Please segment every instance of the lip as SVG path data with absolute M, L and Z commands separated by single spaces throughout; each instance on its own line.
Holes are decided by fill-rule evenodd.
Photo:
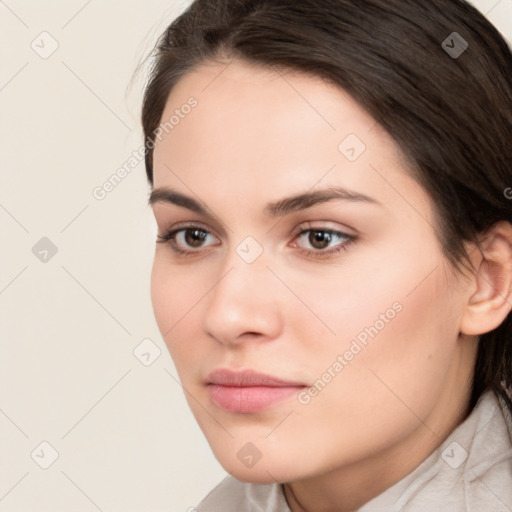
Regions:
M 270 375 L 259 373 L 253 370 L 237 371 L 226 369 L 218 369 L 210 373 L 206 379 L 206 383 L 211 399 L 216 406 L 228 412 L 239 413 L 253 413 L 262 411 L 292 396 L 307 386 L 302 383 L 284 380 Z

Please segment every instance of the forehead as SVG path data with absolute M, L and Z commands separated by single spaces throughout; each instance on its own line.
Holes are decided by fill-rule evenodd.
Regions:
M 162 116 L 162 124 L 175 116 L 173 125 L 156 143 L 154 154 L 154 171 L 155 187 L 169 185 L 183 188 L 183 182 L 191 185 L 196 193 L 207 197 L 212 195 L 212 184 L 219 184 L 224 194 L 261 194 L 278 196 L 309 190 L 317 185 L 329 186 L 338 185 L 378 194 L 381 200 L 396 199 L 396 193 L 382 178 L 381 173 L 394 180 L 410 181 L 405 168 L 403 156 L 392 139 L 366 110 L 342 89 L 317 77 L 290 70 L 265 68 L 237 60 L 222 62 L 207 62 L 185 75 L 172 90 Z M 193 109 L 183 108 L 192 98 L 197 103 Z

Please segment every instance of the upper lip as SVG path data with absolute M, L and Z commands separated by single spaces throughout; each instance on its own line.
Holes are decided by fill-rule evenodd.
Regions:
M 302 383 L 288 381 L 269 375 L 259 373 L 253 370 L 236 371 L 228 369 L 218 369 L 211 372 L 206 379 L 206 384 L 211 384 L 224 386 L 239 387 L 265 386 L 268 387 L 293 387 L 306 386 Z

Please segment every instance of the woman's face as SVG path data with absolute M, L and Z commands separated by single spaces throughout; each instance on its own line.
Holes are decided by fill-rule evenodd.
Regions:
M 433 206 L 427 194 L 409 175 L 392 140 L 348 94 L 318 79 L 297 73 L 257 68 L 236 60 L 229 65 L 208 62 L 184 77 L 169 96 L 154 153 L 154 192 L 152 204 L 160 236 L 175 232 L 170 241 L 156 244 L 152 281 L 152 300 L 157 323 L 172 356 L 192 411 L 219 461 L 233 476 L 252 482 L 291 481 L 320 475 L 336 469 L 389 458 L 397 464 L 436 444 L 460 414 L 461 401 L 466 397 L 475 348 L 458 331 L 468 287 L 451 272 L 434 232 Z

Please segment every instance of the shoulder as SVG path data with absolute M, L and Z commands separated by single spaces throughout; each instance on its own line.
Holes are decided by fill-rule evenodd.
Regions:
M 242 482 L 230 476 L 228 476 L 204 498 L 196 508 L 197 512 L 244 512 L 248 511 L 269 512 L 289 512 L 281 485 L 279 484 L 253 484 Z

